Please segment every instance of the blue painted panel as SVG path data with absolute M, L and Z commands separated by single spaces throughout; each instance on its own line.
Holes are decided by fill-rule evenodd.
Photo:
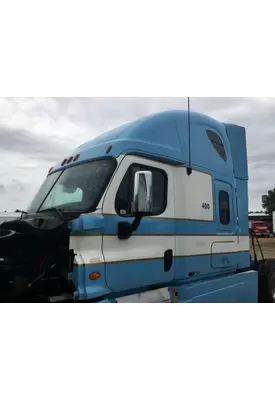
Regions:
M 124 262 L 102 265 L 97 265 L 82 267 L 75 267 L 72 275 L 72 279 L 77 289 L 75 296 L 82 300 L 92 299 L 97 297 L 110 295 L 112 291 L 114 296 L 117 296 L 123 292 L 125 295 L 135 293 L 139 291 L 143 288 L 149 287 L 152 283 L 156 283 L 162 284 L 158 279 L 163 270 L 163 259 L 151 260 L 128 262 Z M 210 280 L 212 275 L 222 271 L 212 271 L 210 263 L 210 256 L 197 256 L 195 257 L 175 257 L 174 261 L 176 273 L 175 279 L 171 271 L 167 273 L 167 281 L 172 285 L 176 285 L 180 281 L 185 280 L 187 286 L 190 281 L 198 280 L 208 276 Z M 249 252 L 245 252 L 234 255 L 239 262 L 240 268 L 247 268 L 249 265 Z M 89 278 L 90 272 L 101 272 L 101 277 L 97 280 L 92 282 Z M 112 283 L 112 290 L 106 285 L 106 280 Z M 197 273 L 193 276 L 189 275 L 195 271 Z M 167 282 L 163 282 L 164 286 L 167 286 Z M 221 273 L 226 273 L 226 270 Z
M 117 297 L 121 295 L 125 295 L 137 293 L 143 289 L 148 288 L 153 283 L 161 283 L 158 278 L 163 270 L 163 259 L 158 260 L 152 260 L 114 263 L 114 264 L 107 263 L 106 265 L 79 267 L 75 266 L 72 276 L 72 280 L 76 287 L 75 298 L 82 300 L 90 300 L 102 296 Z M 94 282 L 89 279 L 90 272 L 100 272 L 101 274 L 100 278 Z M 168 281 L 172 280 L 173 276 L 172 272 L 167 272 L 167 279 Z M 112 284 L 112 290 L 107 286 L 106 281 Z
M 123 291 L 138 288 L 145 287 L 149 285 L 165 283 L 172 281 L 174 277 L 174 267 L 168 272 L 164 272 L 164 258 L 151 260 L 145 261 L 138 260 L 138 261 L 115 263 L 106 263 L 106 281 L 110 289 L 115 292 Z
M 97 265 L 99 266 L 94 265 L 94 266 L 79 267 L 75 266 L 73 272 L 72 280 L 76 288 L 75 297 L 80 300 L 84 300 L 96 298 L 110 293 L 110 289 L 107 287 L 105 279 L 105 269 L 104 265 Z M 101 275 L 99 279 L 95 281 L 91 281 L 88 276 L 93 272 L 99 272 Z
M 103 216 L 99 214 L 83 214 L 78 218 L 74 220 L 73 220 L 69 223 L 69 227 L 74 235 L 77 234 L 83 234 L 98 235 L 103 233 L 105 221 Z
M 218 278 L 212 280 L 197 282 L 191 284 L 178 287 L 178 301 L 181 303 L 186 303 L 190 302 L 195 303 L 258 303 L 258 273 L 254 271 L 249 272 Z
M 187 134 L 182 138 L 179 137 L 175 120 L 175 112 L 164 112 L 143 118 L 117 128 L 101 135 L 84 144 L 73 151 L 71 155 L 80 154 L 78 161 L 75 164 L 79 162 L 106 155 L 106 148 L 111 144 L 113 149 L 107 154 L 116 158 L 123 153 L 127 153 L 136 152 L 137 154 L 156 155 L 166 158 L 172 162 L 185 162 L 189 159 L 188 148 L 186 143 Z M 186 112 L 182 112 L 183 119 L 187 128 L 187 121 Z M 53 169 L 61 168 L 62 159 L 56 165 Z M 184 153 L 182 145 L 184 145 Z
M 215 270 L 212 267 L 211 261 L 216 264 L 215 260 L 216 258 L 219 262 L 222 257 L 226 257 L 230 256 L 234 268 L 239 269 L 248 268 L 250 264 L 250 254 L 248 250 L 247 252 L 233 253 L 229 255 L 227 254 L 219 255 L 213 255 L 211 260 L 211 255 L 207 255 L 187 257 L 177 257 L 175 260 L 175 280 L 184 280 L 194 276 L 194 278 L 200 279 L 202 277 L 208 275 L 220 273 L 224 273 L 223 269 L 231 271 L 232 267 L 231 263 L 226 269 L 226 265 L 222 268 Z
M 143 235 L 145 234 L 150 235 L 156 234 L 156 235 L 160 234 L 165 235 L 174 235 L 175 231 L 175 225 L 176 221 L 175 220 L 156 218 L 143 218 L 137 231 L 134 232 L 134 234 Z M 119 222 L 128 222 L 132 223 L 133 218 L 125 218 L 117 216 L 104 216 L 104 234 L 112 234 L 117 235 L 118 225 Z
M 149 157 L 156 157 L 167 162 L 188 164 L 189 158 L 188 114 L 188 113 L 185 111 L 173 110 L 152 115 L 133 122 L 106 133 L 86 143 L 73 151 L 70 155 L 80 154 L 79 158 L 74 164 L 106 155 L 106 149 L 111 143 L 113 147 L 109 155 L 117 158 L 121 153 L 133 154 L 140 154 Z M 193 166 L 203 168 L 204 170 L 217 171 L 224 175 L 232 175 L 232 160 L 229 141 L 228 137 L 226 133 L 225 125 L 213 119 L 201 114 L 191 112 L 191 145 Z M 221 138 L 227 153 L 227 163 L 222 160 L 213 147 L 206 133 L 206 129 L 210 129 L 218 134 Z M 61 168 L 62 159 L 53 169 Z
M 236 179 L 237 199 L 236 199 L 238 210 L 238 214 L 239 234 L 242 235 L 248 235 L 249 233 L 248 208 L 249 210 L 248 199 L 248 182 L 244 180 Z
M 232 253 L 228 253 L 226 254 L 212 254 L 211 257 L 211 264 L 212 268 L 216 270 L 225 269 L 236 269 L 238 264 L 239 256 L 239 252 L 237 255 Z M 214 245 L 218 245 L 217 241 Z M 222 244 L 224 245 L 224 241 Z M 212 246 L 213 247 L 214 243 Z
M 146 235 L 170 235 L 175 233 L 177 235 L 217 235 L 217 229 L 215 223 L 211 222 L 207 222 L 187 220 L 183 220 L 155 218 L 143 218 L 138 231 L 133 234 Z M 104 215 L 106 216 L 90 215 L 83 215 L 78 219 L 72 222 L 73 234 L 85 234 L 90 235 L 95 234 L 95 228 L 101 233 L 108 235 L 117 235 L 117 230 L 118 222 L 124 221 L 132 222 L 133 218 L 125 218 L 114 215 L 115 216 Z M 238 234 L 233 232 L 219 232 L 222 234 Z M 244 231 L 243 233 L 248 235 L 248 231 Z M 96 221 L 92 221 L 94 217 Z
M 244 180 L 248 180 L 247 152 L 246 137 L 245 128 L 231 124 L 225 124 L 227 135 L 229 139 L 231 151 L 235 177 Z

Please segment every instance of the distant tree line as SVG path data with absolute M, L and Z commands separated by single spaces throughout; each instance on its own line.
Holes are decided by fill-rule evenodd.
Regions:
M 266 213 L 269 214 L 271 214 L 274 210 L 275 212 L 275 188 L 273 189 L 268 191 L 267 194 L 263 195 L 262 198 L 262 206 Z

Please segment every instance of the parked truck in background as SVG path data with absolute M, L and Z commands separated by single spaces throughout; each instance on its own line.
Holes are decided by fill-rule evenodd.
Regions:
M 272 234 L 271 228 L 269 223 L 264 221 L 249 221 L 249 226 L 254 232 L 256 236 L 261 237 L 269 238 Z
M 168 111 L 149 116 L 117 128 L 82 145 L 51 168 L 35 197 L 20 219 L 1 223 L 0 230 L 0 294 L 2 301 L 89 302 L 101 303 L 140 302 L 161 302 L 174 301 L 176 290 L 178 302 L 275 302 L 275 260 L 260 260 L 255 250 L 251 257 L 248 218 L 248 172 L 245 128 L 236 125 L 225 124 L 201 114 L 182 111 Z M 257 238 L 251 229 L 253 250 Z

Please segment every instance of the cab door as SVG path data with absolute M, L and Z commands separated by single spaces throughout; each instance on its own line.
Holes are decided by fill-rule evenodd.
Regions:
M 104 219 L 103 252 L 105 263 L 105 274 L 107 284 L 112 291 L 120 292 L 157 284 L 164 284 L 174 279 L 175 236 L 174 221 L 174 186 L 171 166 L 135 156 L 125 156 L 120 163 L 115 175 L 108 189 L 102 205 Z M 153 191 L 153 216 L 142 219 L 139 226 L 129 239 L 118 239 L 118 222 L 127 222 L 132 223 L 131 208 L 134 186 L 134 176 L 136 171 L 152 171 Z
M 215 180 L 213 182 L 214 190 L 215 212 L 216 238 L 211 247 L 211 264 L 213 269 L 222 269 L 227 268 L 229 269 L 237 267 L 238 261 L 236 254 L 236 250 L 238 246 L 236 212 L 234 205 L 233 196 L 234 191 L 232 183 Z

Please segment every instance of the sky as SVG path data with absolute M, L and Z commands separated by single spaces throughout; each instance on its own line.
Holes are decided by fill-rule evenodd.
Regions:
M 50 167 L 63 158 L 76 147 L 96 136 L 122 124 L 153 113 L 166 110 L 187 108 L 187 98 L 148 98 L 127 97 L 123 98 L 0 98 L 0 211 L 13 211 L 17 209 L 25 209 L 44 180 Z M 250 210 L 261 210 L 261 196 L 275 187 L 275 98 L 261 98 L 235 97 L 221 98 L 193 97 L 191 101 L 191 110 L 204 113 L 223 122 L 228 122 L 244 126 L 247 132 L 247 137 L 249 172 L 249 196 Z

